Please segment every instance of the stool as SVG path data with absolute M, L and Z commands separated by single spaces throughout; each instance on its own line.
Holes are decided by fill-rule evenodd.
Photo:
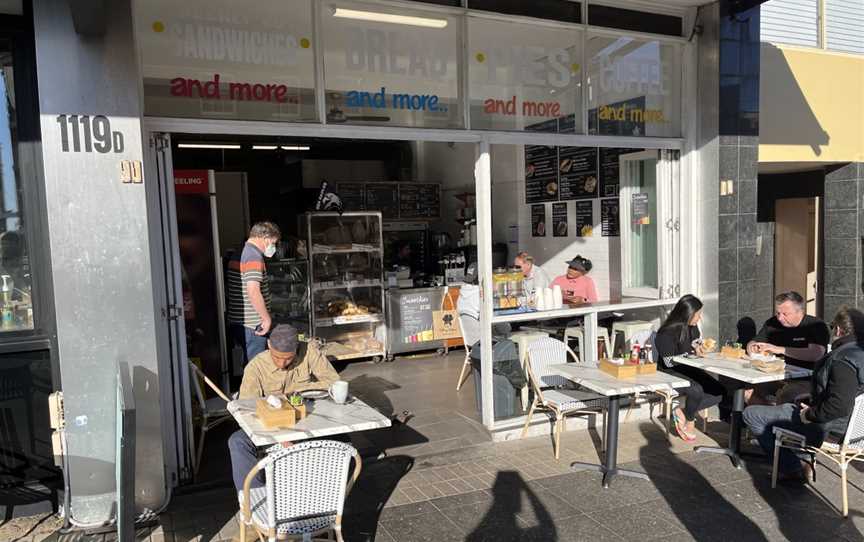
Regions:
M 520 364 L 524 372 L 527 357 L 527 348 L 530 343 L 542 338 L 546 338 L 550 335 L 544 331 L 519 331 L 511 333 L 509 339 L 514 342 L 517 346 Z M 521 388 L 521 401 L 523 405 L 523 411 L 527 410 L 528 406 L 528 392 L 529 388 L 527 383 Z
M 574 323 L 565 328 L 563 342 L 569 346 L 569 341 L 572 339 L 576 339 L 578 343 L 579 354 L 580 358 L 584 360 L 586 357 L 583 342 L 584 344 L 584 330 L 582 325 Z M 607 356 L 612 357 L 612 351 L 610 347 L 610 339 L 608 329 L 604 327 L 598 327 L 598 339 L 603 340 L 605 345 Z
M 650 334 L 655 329 L 654 322 L 636 320 L 634 321 L 625 321 L 613 323 L 612 330 L 613 336 L 615 336 L 617 342 L 617 334 L 621 332 L 626 347 L 628 343 L 635 334 L 645 330 Z

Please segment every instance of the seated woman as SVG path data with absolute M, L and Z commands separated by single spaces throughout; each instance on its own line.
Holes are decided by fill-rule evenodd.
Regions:
M 811 380 L 811 394 L 797 398 L 796 402 L 770 406 L 757 405 L 746 407 L 743 418 L 765 452 L 773 456 L 775 440 L 772 427 L 783 427 L 806 437 L 808 446 L 820 446 L 829 433 L 842 436 L 846 430 L 856 397 L 864 388 L 864 313 L 844 307 L 839 310 L 832 323 L 835 340 L 832 344 L 832 351 L 816 364 Z M 802 461 L 790 450 L 781 448 L 778 466 L 780 478 L 787 481 L 805 481 L 810 465 Z
M 672 357 L 692 353 L 701 354 L 700 331 L 697 325 L 701 319 L 703 304 L 697 297 L 687 294 L 680 299 L 656 334 L 654 341 L 658 361 L 658 368 L 666 372 L 690 381 L 690 386 L 676 390 L 686 398 L 685 406 L 676 408 L 673 413 L 677 433 L 685 441 L 695 441 L 695 417 L 699 411 L 720 404 L 726 389 L 717 381 L 702 371 L 691 367 L 675 364 Z
M 563 298 L 566 303 L 573 305 L 579 305 L 587 303 L 595 303 L 598 299 L 595 285 L 593 279 L 586 275 L 591 271 L 593 265 L 591 261 L 578 255 L 568 262 L 568 268 L 566 274 L 558 277 L 553 280 L 550 287 L 560 286 Z

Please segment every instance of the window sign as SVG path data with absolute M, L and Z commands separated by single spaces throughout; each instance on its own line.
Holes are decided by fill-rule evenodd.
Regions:
M 282 121 L 316 121 L 311 0 L 263 0 L 248 4 L 239 9 L 237 3 L 230 0 L 189 0 L 179 3 L 169 0 L 136 1 L 136 31 L 142 54 L 146 114 L 159 116 Z
M 352 2 L 334 2 L 321 5 L 321 26 L 323 39 L 327 122 L 437 128 L 463 128 L 459 79 L 459 65 L 462 49 L 461 17 L 440 12 L 387 7 L 381 4 L 364 4 Z
M 622 37 L 591 36 L 588 41 L 588 77 L 587 81 L 589 116 L 589 133 L 593 135 L 676 137 L 681 136 L 681 51 L 678 46 L 654 40 L 645 40 Z
M 545 26 L 497 21 L 471 17 L 468 26 L 468 56 L 470 91 L 471 129 L 516 130 L 574 133 L 581 131 L 582 116 L 581 91 L 581 38 L 578 30 L 553 28 Z

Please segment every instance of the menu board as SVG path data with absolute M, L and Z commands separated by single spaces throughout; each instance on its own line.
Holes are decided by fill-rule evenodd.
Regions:
M 433 328 L 433 311 L 430 294 L 414 293 L 399 296 L 400 324 L 396 330 L 391 328 L 388 332 L 400 334 L 395 342 L 402 343 L 412 343 L 430 341 L 434 339 Z
M 381 211 L 383 219 L 399 219 L 399 201 L 397 184 L 393 183 L 366 183 L 365 205 L 368 210 L 375 211 Z
M 592 237 L 594 224 L 593 217 L 593 213 L 594 203 L 592 199 L 587 201 L 579 201 L 575 203 L 576 209 L 576 235 L 579 237 Z
M 619 193 L 620 174 L 619 157 L 622 154 L 638 152 L 642 149 L 608 148 L 601 148 L 599 151 L 599 197 L 617 197 Z
M 601 231 L 603 237 L 616 237 L 620 236 L 620 223 L 619 219 L 620 205 L 618 199 L 601 199 Z
M 440 218 L 440 185 L 436 184 L 418 183 L 399 183 L 399 216 L 403 219 L 417 219 Z
M 337 192 L 342 202 L 344 211 L 365 211 L 365 187 L 364 183 L 345 182 L 341 182 L 337 184 Z
M 545 205 L 541 204 L 531 206 L 532 237 L 546 237 L 546 226 Z
M 568 237 L 568 213 L 566 201 L 561 203 L 552 203 L 552 210 L 553 237 Z
M 598 150 L 594 147 L 559 147 L 558 166 L 560 178 L 560 200 L 586 199 L 596 198 L 598 194 L 597 167 L 598 163 Z
M 553 146 L 535 146 L 525 145 L 525 176 L 526 204 L 558 200 L 558 171 L 557 148 Z

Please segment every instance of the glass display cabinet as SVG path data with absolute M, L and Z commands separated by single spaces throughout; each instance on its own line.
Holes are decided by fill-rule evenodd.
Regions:
M 281 259 L 268 263 L 268 274 L 270 279 L 271 299 L 271 309 L 276 323 L 287 323 L 294 327 L 307 338 L 311 333 L 309 264 L 307 259 Z
M 371 358 L 379 361 L 384 358 L 387 333 L 384 312 L 383 256 L 382 243 L 382 218 L 380 212 L 346 212 L 341 214 L 329 212 L 314 212 L 302 216 L 301 229 L 307 234 L 310 271 L 312 335 L 325 343 L 325 352 L 329 357 L 340 360 Z

